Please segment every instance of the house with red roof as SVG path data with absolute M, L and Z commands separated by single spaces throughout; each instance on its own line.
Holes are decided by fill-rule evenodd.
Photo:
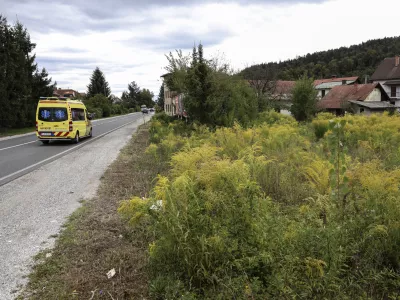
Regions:
M 317 94 L 318 99 L 321 99 L 331 91 L 333 87 L 343 85 L 349 85 L 357 83 L 359 83 L 359 77 L 355 76 L 356 77 L 341 77 L 339 78 L 335 76 L 331 77 L 333 78 L 325 79 L 318 79 L 314 81 L 314 86 L 318 93 Z
M 380 83 L 360 84 L 356 84 L 350 85 L 342 85 L 333 87 L 328 94 L 317 103 L 317 107 L 321 110 L 329 111 L 338 115 L 344 114 L 345 110 L 351 110 L 355 113 L 363 113 L 368 115 L 372 113 L 381 112 L 388 110 L 394 110 L 395 106 L 390 103 L 390 98 Z

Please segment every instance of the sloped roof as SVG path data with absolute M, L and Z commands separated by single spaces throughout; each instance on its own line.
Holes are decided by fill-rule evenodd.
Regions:
M 330 82 L 322 83 L 316 86 L 315 85 L 315 89 L 331 89 L 336 86 L 344 84 L 341 82 L 335 81 L 337 82 Z M 354 81 L 346 81 L 346 84 L 354 83 Z
M 351 100 L 360 101 L 364 101 L 371 93 L 375 88 L 379 87 L 384 94 L 383 88 L 382 88 L 379 83 L 374 83 L 370 84 L 364 84 L 346 85 L 342 85 L 334 87 L 322 100 L 318 102 L 317 107 L 324 109 L 339 109 L 343 107 L 343 104 Z
M 390 57 L 392 58 L 385 58 L 380 64 L 377 68 L 373 75 L 372 75 L 370 79 L 373 80 L 385 80 L 396 79 L 400 79 L 400 65 L 396 67 L 395 62 L 396 58 L 394 57 Z
M 275 92 L 273 93 L 278 94 L 291 94 L 294 87 L 296 83 L 295 81 L 286 81 L 278 80 L 277 82 L 276 80 Z
M 65 94 L 78 94 L 78 92 L 72 89 L 56 89 L 52 92 L 55 94 L 59 94 L 57 95 L 63 96 Z
M 392 108 L 396 108 L 396 106 L 386 101 L 358 101 L 350 100 L 349 102 L 356 104 L 360 106 L 365 107 L 372 109 L 379 109 Z
M 314 86 L 317 86 L 323 83 L 338 82 L 342 82 L 343 80 L 350 81 L 354 82 L 358 80 L 359 77 L 355 76 L 356 77 L 348 77 L 336 78 L 322 79 L 318 79 L 314 81 Z

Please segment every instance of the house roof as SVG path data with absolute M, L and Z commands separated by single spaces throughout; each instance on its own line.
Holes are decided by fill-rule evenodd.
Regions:
M 376 80 L 385 80 L 396 79 L 400 79 L 400 65 L 396 67 L 395 62 L 396 58 L 394 57 L 390 57 L 392 58 L 385 58 L 380 64 L 377 68 L 373 75 L 372 75 L 370 79 L 375 81 Z
M 379 83 L 373 83 L 371 84 L 364 84 L 346 85 L 342 85 L 334 87 L 332 89 L 322 100 L 318 102 L 317 107 L 324 109 L 341 109 L 344 103 L 352 100 L 359 101 L 364 101 L 371 93 L 374 89 L 378 87 L 384 93 L 383 89 Z
M 360 106 L 365 107 L 372 109 L 380 109 L 391 108 L 395 108 L 396 106 L 389 103 L 390 102 L 382 101 L 360 101 L 350 100 L 349 102 L 356 104 Z
M 393 80 L 391 81 L 387 81 L 383 84 L 388 85 L 399 85 L 400 84 L 400 80 Z
M 338 82 L 342 83 L 344 79 L 345 81 L 346 79 L 346 83 L 350 83 L 347 81 L 353 82 L 357 81 L 359 77 L 355 76 L 356 77 L 348 77 L 336 78 L 322 79 L 318 79 L 314 81 L 314 86 L 317 86 L 324 83 L 337 82 Z
M 273 93 L 278 94 L 291 94 L 294 87 L 296 83 L 295 81 L 286 81 L 278 80 L 277 82 L 276 80 L 275 92 Z
M 57 94 L 63 96 L 65 94 L 73 94 L 73 93 L 77 94 L 78 92 L 72 89 L 56 89 L 52 92 L 55 94 Z
M 315 89 L 331 89 L 336 86 L 344 84 L 342 82 L 336 81 L 334 82 L 330 82 L 322 83 L 316 86 L 315 85 Z M 355 82 L 353 81 L 346 81 L 346 84 L 353 83 Z

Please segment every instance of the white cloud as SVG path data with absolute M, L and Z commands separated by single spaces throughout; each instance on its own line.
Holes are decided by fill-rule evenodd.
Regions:
M 241 4 L 237 1 L 218 3 L 197 4 L 192 6 L 150 6 L 137 11 L 133 5 L 119 10 L 115 17 L 113 11 L 108 11 L 108 19 L 92 18 L 76 6 L 71 6 L 49 2 L 44 14 L 39 2 L 26 1 L 9 6 L 6 11 L 10 21 L 17 12 L 20 21 L 27 26 L 33 41 L 37 44 L 36 53 L 41 67 L 46 67 L 53 79 L 80 91 L 84 91 L 94 66 L 99 66 L 104 72 L 114 93 L 120 95 L 124 86 L 131 81 L 136 81 L 140 87 L 148 88 L 157 94 L 161 83 L 159 76 L 164 73 L 164 67 L 167 62 L 163 54 L 174 50 L 175 46 L 191 48 L 196 40 L 203 39 L 206 55 L 221 52 L 225 53 L 226 57 L 236 69 L 255 63 L 283 60 L 305 54 L 360 43 L 370 39 L 399 35 L 397 22 L 400 3 L 396 0 L 382 0 L 378 2 L 358 0 L 337 0 L 328 2 L 298 3 L 289 0 L 285 5 L 274 2 L 248 1 L 255 4 Z M 53 11 L 57 12 L 56 17 L 50 15 Z

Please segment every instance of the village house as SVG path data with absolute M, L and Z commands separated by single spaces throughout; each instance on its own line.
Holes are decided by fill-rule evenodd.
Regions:
M 65 89 L 57 88 L 59 89 L 54 89 L 53 94 L 53 96 L 58 97 L 78 97 L 81 95 L 78 92 L 72 89 Z
M 333 87 L 325 97 L 316 104 L 318 108 L 341 116 L 347 110 L 353 111 L 355 113 L 363 113 L 367 115 L 377 112 L 382 112 L 386 110 L 395 109 L 395 106 L 390 103 L 390 98 L 389 97 L 380 83 L 360 84 L 357 83 L 352 85 L 342 85 Z
M 359 77 L 346 77 L 338 78 L 335 76 L 331 77 L 333 78 L 325 79 L 319 79 L 314 81 L 314 86 L 318 93 L 317 94 L 318 99 L 322 99 L 324 97 L 331 91 L 333 87 L 343 85 L 348 85 L 356 83 L 359 83 Z
M 400 56 L 393 57 L 384 59 L 377 68 L 373 75 L 371 76 L 370 80 L 375 83 L 380 83 L 390 98 L 390 102 L 396 106 L 396 107 L 400 107 Z
M 167 115 L 172 116 L 181 116 L 179 117 L 185 116 L 186 118 L 186 113 L 183 106 L 183 94 L 180 94 L 175 91 L 171 91 L 166 83 L 166 79 L 170 74 L 168 73 L 161 76 L 162 79 L 163 77 L 164 95 L 164 111 Z

